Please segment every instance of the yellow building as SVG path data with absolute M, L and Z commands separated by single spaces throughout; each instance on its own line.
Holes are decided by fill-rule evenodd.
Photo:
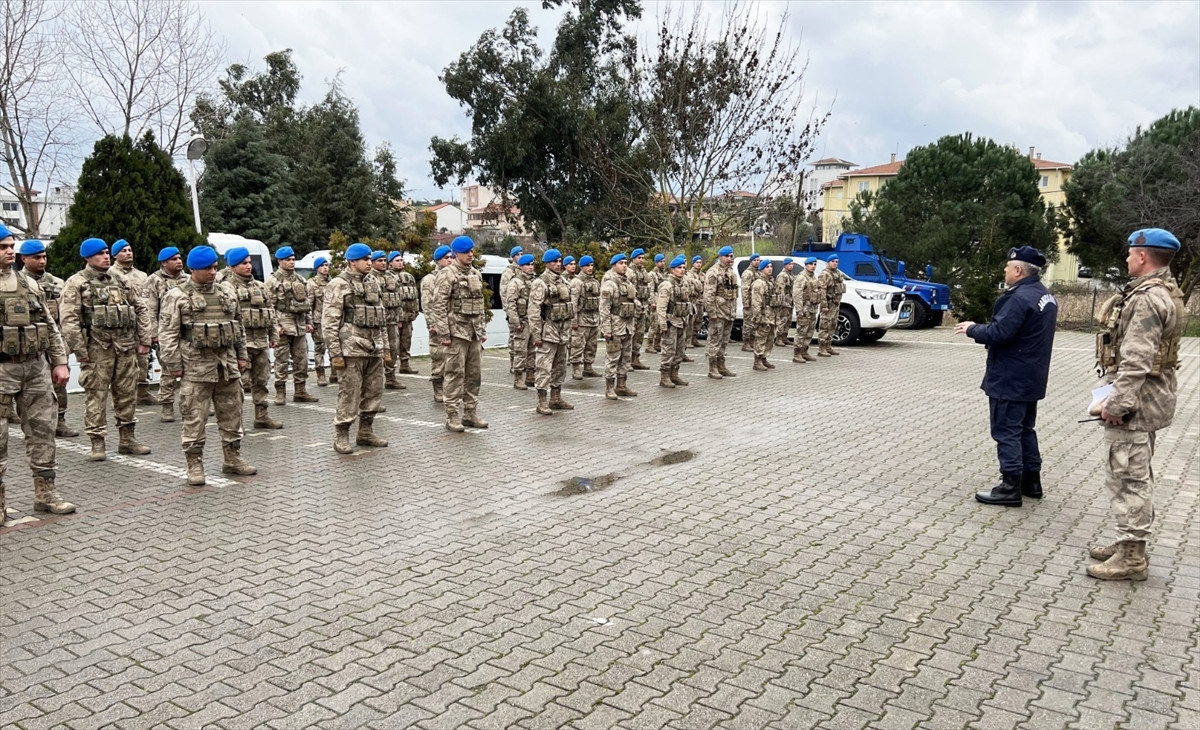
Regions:
M 896 155 L 892 154 L 890 163 L 848 171 L 824 187 L 822 218 L 823 240 L 833 242 L 842 231 L 843 220 L 850 217 L 850 204 L 861 192 L 868 191 L 876 193 L 894 177 L 903 165 L 903 160 L 896 161 Z M 1029 147 L 1029 158 L 1040 175 L 1039 188 L 1042 197 L 1047 206 L 1060 206 L 1066 203 L 1063 185 L 1069 178 L 1073 169 L 1072 164 L 1044 160 L 1034 147 Z M 1045 281 L 1073 282 L 1077 280 L 1078 263 L 1076 257 L 1066 252 L 1061 236 L 1059 236 L 1059 262 L 1048 265 L 1042 276 Z

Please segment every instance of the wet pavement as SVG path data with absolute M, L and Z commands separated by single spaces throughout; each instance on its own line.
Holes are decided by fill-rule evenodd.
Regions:
M 13 520 L 0 536 L 0 727 L 143 727 L 706 728 L 1200 727 L 1200 340 L 1185 340 L 1176 425 L 1158 435 L 1158 521 L 1148 581 L 1136 584 L 1095 582 L 1084 574 L 1086 546 L 1111 538 L 1097 424 L 1081 424 L 1093 385 L 1091 336 L 1059 333 L 1048 399 L 1039 406 L 1046 498 L 1013 510 L 979 505 L 971 494 L 997 479 L 981 379 L 985 350 L 943 329 L 905 332 L 800 367 L 776 350 L 777 370 L 752 373 L 749 354 L 729 351 L 736 379 L 709 381 L 702 353 L 680 370 L 690 387 L 660 390 L 656 369 L 630 375 L 638 397 L 606 402 L 602 379 L 568 380 L 564 395 L 577 409 L 545 418 L 534 413 L 535 392 L 512 390 L 505 352 L 487 352 L 480 412 L 492 428 L 451 435 L 423 377 L 406 377 L 407 391 L 388 391 L 375 430 L 392 445 L 340 457 L 331 449 L 335 388 L 314 388 L 320 403 L 271 408 L 285 430 L 248 432 L 242 452 L 260 474 L 244 478 L 221 477 L 217 429 L 210 425 L 207 487 L 186 487 L 177 424 L 159 424 L 156 409 L 142 408 L 138 434 L 154 453 L 89 464 L 84 438 L 60 440 L 60 489 L 81 508 L 72 516 L 31 518 L 32 489 L 15 428 L 6 483 Z M 75 397 L 69 419 L 80 427 L 82 399 Z

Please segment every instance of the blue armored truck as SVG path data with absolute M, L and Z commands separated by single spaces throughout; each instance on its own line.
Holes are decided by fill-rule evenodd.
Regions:
M 950 288 L 946 285 L 929 281 L 932 277 L 932 266 L 926 266 L 926 279 L 911 279 L 906 276 L 904 263 L 886 257 L 874 251 L 868 236 L 856 233 L 842 233 L 834 244 L 809 241 L 799 250 L 793 252 L 793 256 L 811 256 L 825 260 L 837 253 L 839 259 L 839 268 L 848 275 L 859 280 L 888 284 L 903 289 L 906 294 L 904 308 L 909 311 L 901 312 L 900 325 L 912 328 L 932 327 L 941 325 L 946 311 L 950 309 Z

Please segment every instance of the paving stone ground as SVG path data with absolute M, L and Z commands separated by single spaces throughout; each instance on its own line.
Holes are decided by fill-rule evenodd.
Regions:
M 481 413 L 492 429 L 450 435 L 423 379 L 410 376 L 407 391 L 389 392 L 376 428 L 392 446 L 339 457 L 331 448 L 334 388 L 316 388 L 321 403 L 271 409 L 287 429 L 247 435 L 244 452 L 260 474 L 192 490 L 185 485 L 178 424 L 159 424 L 154 409 L 142 409 L 138 435 L 154 448 L 150 456 L 89 464 L 82 439 L 61 440 L 59 484 L 79 513 L 9 526 L 0 536 L 0 727 L 139 727 L 704 728 L 1200 728 L 1200 340 L 1185 340 L 1176 425 L 1159 435 L 1157 526 L 1146 583 L 1100 583 L 1084 575 L 1086 546 L 1111 538 L 1097 424 L 1079 424 L 1093 384 L 1091 336 L 1060 332 L 1039 422 L 1047 497 L 1014 510 L 982 506 L 971 495 L 997 478 L 981 380 L 985 350 L 943 329 L 892 333 L 874 345 L 844 348 L 837 358 L 756 374 L 747 355 L 730 348 L 735 380 L 708 381 L 702 359 L 681 369 L 689 388 L 658 389 L 655 369 L 630 377 L 639 398 L 605 402 L 602 380 L 568 381 L 566 394 L 577 410 L 547 418 L 534 414 L 535 394 L 511 390 L 504 352 L 486 354 Z M 19 441 L 14 438 L 7 480 L 9 503 L 27 517 L 32 497 Z M 211 478 L 221 476 L 215 427 L 206 459 Z

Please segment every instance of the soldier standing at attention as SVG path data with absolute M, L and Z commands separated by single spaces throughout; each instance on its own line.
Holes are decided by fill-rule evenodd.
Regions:
M 394 344 L 389 336 L 389 342 L 393 351 L 393 359 L 396 364 L 396 372 L 400 374 L 419 374 L 410 366 L 413 323 L 419 311 L 419 294 L 416 280 L 411 273 L 406 271 L 406 265 L 402 252 L 393 251 L 388 254 L 388 263 L 391 273 L 396 277 L 399 287 L 398 293 L 400 300 L 400 313 L 398 325 L 398 336 Z
M 1126 264 L 1132 281 L 1102 309 L 1104 330 L 1098 334 L 1098 364 L 1104 382 L 1113 388 L 1102 407 L 1107 453 L 1105 458 L 1106 478 L 1117 529 L 1117 541 L 1112 545 L 1092 547 L 1089 556 L 1106 562 L 1086 568 L 1091 577 L 1104 580 L 1145 580 L 1148 576 L 1147 541 L 1153 532 L 1155 480 L 1151 466 L 1158 431 L 1170 426 L 1176 410 L 1178 354 L 1185 317 L 1183 295 L 1168 267 L 1182 245 L 1174 235 L 1164 229 L 1142 229 L 1130 235 Z
M 579 274 L 570 281 L 571 300 L 575 311 L 575 319 L 572 325 L 570 356 L 574 379 L 579 380 L 585 377 L 601 377 L 593 368 L 598 341 L 600 282 L 594 278 L 594 257 L 584 255 L 579 261 Z
M 312 336 L 314 345 L 314 363 L 318 386 L 326 386 L 330 381 L 326 375 L 326 365 L 327 347 L 324 340 L 322 328 L 319 324 L 322 320 L 324 290 L 330 280 L 329 273 L 329 262 L 325 257 L 319 256 L 314 261 L 313 274 L 306 281 L 306 287 L 309 299 L 312 303 L 311 316 L 313 324 Z
M 84 269 L 68 278 L 64 286 L 61 308 L 63 335 L 67 347 L 75 356 L 80 368 L 79 381 L 85 392 L 85 430 L 91 440 L 90 461 L 106 461 L 105 445 L 107 401 L 111 393 L 119 434 L 118 453 L 144 455 L 150 453 L 150 448 L 135 440 L 135 392 L 139 377 L 138 355 L 148 353 L 151 342 L 151 326 L 145 304 L 124 278 L 110 272 L 110 255 L 104 240 L 90 237 L 81 243 L 80 255 L 86 262 Z
M 654 294 L 651 298 L 649 315 L 648 319 L 655 323 L 654 325 L 649 327 L 649 336 L 647 352 L 659 353 L 661 349 L 661 333 L 656 325 L 656 296 L 658 288 L 668 275 L 666 267 L 666 259 L 664 253 L 656 253 L 653 258 L 653 267 L 648 273 L 650 289 Z
M 637 289 L 639 313 L 635 321 L 636 327 L 633 338 L 631 367 L 635 370 L 648 370 L 649 366 L 644 365 L 640 359 L 640 353 L 647 328 L 654 326 L 649 320 L 650 316 L 650 301 L 655 297 L 655 292 L 651 289 L 649 273 L 645 266 L 645 251 L 641 248 L 635 248 L 630 255 L 627 275 Z
M 600 291 L 600 333 L 606 341 L 606 399 L 617 400 L 618 396 L 637 397 L 637 392 L 627 388 L 627 374 L 630 369 L 632 354 L 632 341 L 636 327 L 635 321 L 638 315 L 636 286 L 629 280 L 627 256 L 623 253 L 617 253 L 610 258 L 610 268 L 602 277 Z
M 263 429 L 282 429 L 284 424 L 269 417 L 268 384 L 270 376 L 269 352 L 276 346 L 275 312 L 265 285 L 254 278 L 249 250 L 244 247 L 234 247 L 225 252 L 225 260 L 228 267 L 222 281 L 234 294 L 238 302 L 238 320 L 243 330 L 246 349 L 246 365 L 241 366 L 243 381 L 248 379 L 255 413 L 253 427 Z
M 223 446 L 223 474 L 252 475 L 258 471 L 242 459 L 240 449 L 243 432 L 241 369 L 248 365 L 244 332 L 239 320 L 237 295 L 224 284 L 215 284 L 218 257 L 214 248 L 199 245 L 188 252 L 189 279 L 165 294 L 161 306 L 159 337 L 163 366 L 181 381 L 179 392 L 183 419 L 182 444 L 187 463 L 187 484 L 194 486 L 205 485 L 203 452 L 206 441 L 206 428 L 210 407 L 215 415 Z
M 529 318 L 533 344 L 536 349 L 536 384 L 538 397 L 537 414 L 552 415 L 552 410 L 570 410 L 575 407 L 562 399 L 561 390 L 566 375 L 567 353 L 570 341 L 570 328 L 574 315 L 569 286 L 561 275 L 562 268 L 561 253 L 556 249 L 550 249 L 543 254 L 544 272 L 532 282 L 530 287 Z M 547 402 L 547 388 L 551 396 Z
M 754 370 L 763 371 L 776 368 L 767 360 L 773 349 L 775 338 L 775 314 L 774 307 L 775 301 L 771 261 L 762 258 L 757 265 L 759 275 L 751 282 L 749 310 L 755 323 L 754 345 L 755 349 L 755 357 Z
M 370 275 L 376 279 L 380 286 L 383 305 L 386 313 L 389 356 L 384 367 L 384 388 L 391 390 L 407 389 L 395 378 L 395 369 L 398 352 L 399 328 L 401 312 L 401 301 L 399 293 L 399 279 L 388 267 L 387 254 L 381 250 L 375 250 L 370 255 L 371 271 Z
M 750 303 L 751 285 L 757 275 L 760 258 L 759 254 L 752 252 L 747 266 L 740 276 L 740 284 L 743 314 L 742 341 L 741 351 L 755 352 L 754 343 L 754 338 L 756 330 L 756 324 L 753 320 L 750 311 Z
M 21 245 L 20 253 L 25 273 L 40 285 L 49 317 L 55 322 L 56 328 L 60 323 L 60 306 L 64 281 L 45 270 L 48 262 L 45 244 L 39 240 L 26 240 Z M 69 427 L 65 419 L 68 403 L 68 399 L 65 382 L 53 384 L 57 402 L 57 423 L 54 436 L 63 437 L 77 437 L 79 432 Z M 6 227 L 0 226 L 0 238 L 10 237 Z
M 514 388 L 518 390 L 527 390 L 534 382 L 535 363 L 532 348 L 532 334 L 529 324 L 528 312 L 529 292 L 534 272 L 534 258 L 532 254 L 523 254 L 517 259 L 518 269 L 517 274 L 509 278 L 502 296 L 510 334 L 509 339 L 510 358 L 514 380 Z
M 133 290 L 136 297 L 140 298 L 144 296 L 143 288 L 147 280 L 147 274 L 134 266 L 134 255 L 131 245 L 124 239 L 119 239 L 111 246 L 111 252 L 113 264 L 112 271 L 125 277 Z M 149 393 L 149 353 L 144 355 L 138 354 L 139 378 L 137 386 L 137 405 L 157 405 L 159 401 Z
M 793 362 L 800 364 L 816 360 L 808 352 L 815 328 L 820 297 L 815 272 L 817 260 L 814 256 L 805 260 L 803 269 L 794 279 L 792 287 L 792 296 L 796 314 L 796 331 Z
M 563 264 L 562 277 L 569 284 L 578 274 L 578 268 L 574 256 L 568 255 L 563 258 Z
M 453 432 L 463 432 L 466 427 L 487 428 L 489 423 L 477 415 L 481 378 L 481 360 L 483 345 L 486 340 L 486 311 L 482 278 L 473 265 L 473 239 L 460 235 L 451 242 L 453 261 L 437 275 L 428 313 L 433 323 L 431 332 L 437 332 L 445 359 L 445 403 L 447 414 L 446 428 Z M 459 414 L 460 405 L 462 409 L 461 420 Z
M 787 347 L 787 337 L 791 324 L 794 305 L 793 290 L 794 277 L 793 273 L 794 261 L 791 257 L 786 257 L 783 261 L 781 270 L 775 279 L 773 290 L 778 304 L 774 308 L 776 337 L 775 344 L 780 347 Z
M 308 351 L 306 335 L 312 333 L 313 325 L 311 320 L 313 307 L 309 297 L 305 281 L 295 273 L 295 255 L 291 246 L 283 246 L 276 252 L 275 257 L 279 266 L 266 281 L 267 288 L 271 295 L 275 315 L 277 343 L 275 350 L 275 405 L 286 405 L 286 387 L 290 361 L 294 385 L 293 402 L 318 402 L 320 398 L 306 393 Z
M 845 291 L 844 278 L 838 268 L 838 256 L 835 254 L 828 259 L 826 267 L 817 278 L 817 286 L 820 310 L 820 320 L 818 338 L 818 356 L 825 357 L 835 356 L 841 354 L 833 348 L 832 343 L 837 323 L 841 299 Z
M 339 388 L 335 420 L 334 450 L 343 455 L 354 452 L 349 440 L 349 428 L 358 419 L 357 446 L 386 447 L 389 443 L 373 433 L 373 420 L 380 409 L 384 383 L 384 365 L 390 363 L 391 355 L 388 344 L 387 319 L 379 277 L 372 274 L 371 248 L 364 243 L 353 243 L 345 251 L 346 268 L 326 286 L 321 325 L 331 359 L 331 366 L 339 377 Z
M 184 282 L 187 278 L 182 275 L 183 263 L 182 255 L 177 247 L 165 247 L 158 254 L 160 268 L 150 274 L 143 288 L 143 295 L 150 319 L 152 336 L 152 347 L 158 354 L 158 359 L 161 367 L 162 361 L 158 343 L 158 327 L 162 301 L 167 292 Z M 160 376 L 158 401 L 162 408 L 160 422 L 174 422 L 175 403 L 177 382 L 166 367 L 162 367 Z
M 679 254 L 670 263 L 670 276 L 659 286 L 656 303 L 657 319 L 656 324 L 661 334 L 662 357 L 660 363 L 660 387 L 669 388 L 688 385 L 688 381 L 682 379 L 679 375 L 678 370 L 686 340 L 687 317 L 690 313 L 690 305 L 688 301 L 688 285 L 684 279 L 686 271 L 687 259 Z
M 725 246 L 719 250 L 717 263 L 709 269 L 705 277 L 703 298 L 705 308 L 708 314 L 708 335 L 706 351 L 709 365 L 708 377 L 715 379 L 726 377 L 733 377 L 737 375 L 725 367 L 726 348 L 730 340 L 733 321 L 736 315 L 738 291 L 738 279 L 733 267 L 733 247 Z
M 420 281 L 421 303 L 426 318 L 431 362 L 431 375 L 430 379 L 436 403 L 444 403 L 443 385 L 444 381 L 445 351 L 441 344 L 441 334 L 435 331 L 431 308 L 436 288 L 437 275 L 453 261 L 451 247 L 443 245 L 438 247 L 432 255 L 436 270 L 425 275 Z
M 55 399 L 53 386 L 65 385 L 69 378 L 67 352 L 38 282 L 23 272 L 13 271 L 15 239 L 7 228 L 0 223 L 0 526 L 7 519 L 4 479 L 8 460 L 9 417 L 19 413 L 24 444 L 34 479 L 34 511 L 61 514 L 74 512 L 77 507 L 59 496 L 56 489 Z
M 691 267 L 688 271 L 687 279 L 691 287 L 691 301 L 693 305 L 693 313 L 689 320 L 689 325 L 688 329 L 689 335 L 688 347 L 701 347 L 698 338 L 698 332 L 704 313 L 703 293 L 705 276 L 703 269 L 704 263 L 702 256 L 694 255 L 691 261 Z M 686 361 L 692 361 L 689 357 Z
M 510 251 L 509 264 L 504 270 L 501 275 L 500 282 L 500 293 L 502 302 L 502 306 L 504 306 L 503 298 L 507 289 L 507 285 L 511 278 L 517 274 L 520 268 L 518 261 L 521 256 L 523 251 L 521 246 L 515 246 Z M 512 331 L 510 330 L 509 352 L 510 354 L 510 373 L 515 374 L 513 363 L 511 358 L 514 351 L 514 344 L 512 341 Z

